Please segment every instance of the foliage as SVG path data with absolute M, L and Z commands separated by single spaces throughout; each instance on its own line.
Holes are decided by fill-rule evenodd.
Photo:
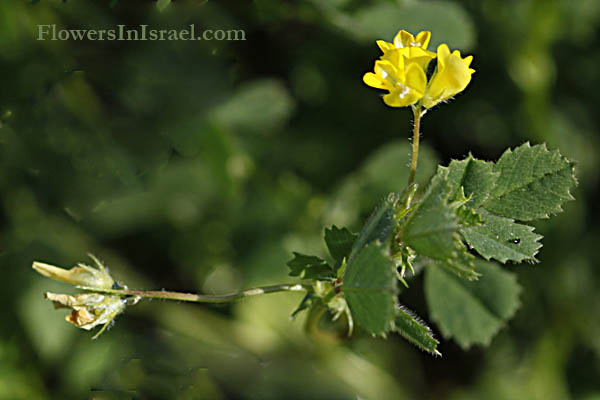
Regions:
M 336 274 L 325 261 L 313 256 L 297 256 L 287 264 L 291 269 L 290 275 L 297 276 L 300 262 L 306 278 L 321 279 L 330 277 L 332 287 L 322 294 L 324 303 L 333 302 L 338 295 L 332 296 L 333 291 L 344 295 L 353 319 L 370 334 L 381 335 L 395 330 L 426 352 L 437 353 L 437 343 L 429 329 L 420 319 L 396 304 L 398 274 L 393 273 L 396 268 L 406 269 L 407 258 L 402 256 L 402 252 L 418 256 L 427 263 L 425 289 L 430 313 L 445 337 L 454 338 L 464 349 L 476 344 L 489 344 L 491 339 L 516 311 L 520 288 L 512 272 L 503 271 L 492 262 L 478 261 L 468 250 L 473 249 L 488 260 L 495 259 L 501 262 L 532 260 L 540 247 L 541 236 L 533 233 L 533 227 L 515 222 L 543 218 L 560 211 L 563 202 L 573 199 L 569 191 L 575 184 L 574 165 L 556 151 L 549 151 L 542 145 L 531 146 L 527 143 L 513 150 L 507 150 L 497 163 L 479 161 L 471 155 L 460 161 L 453 160 L 448 167 L 440 167 L 422 198 L 411 205 L 408 199 L 392 193 L 373 213 L 351 247 L 352 236 L 347 229 L 332 228 L 326 232 L 326 241 L 338 267 Z M 329 276 L 315 274 L 312 270 L 327 265 Z M 342 247 L 331 238 L 336 231 L 335 238 L 342 237 Z
M 600 301 L 598 198 L 600 140 L 598 59 L 600 3 L 596 1 L 395 1 L 302 0 L 289 2 L 263 0 L 251 2 L 176 0 L 159 13 L 156 1 L 39 1 L 0 1 L 0 249 L 2 316 L 0 327 L 0 397 L 12 399 L 79 398 L 147 398 L 278 399 L 283 391 L 291 399 L 532 399 L 537 400 L 594 399 L 600 394 L 600 324 L 596 316 Z M 579 184 L 563 213 L 549 219 L 514 222 L 536 227 L 534 234 L 543 235 L 544 250 L 533 256 L 541 263 L 499 266 L 518 278 L 520 309 L 484 350 L 475 343 L 465 352 L 451 340 L 440 340 L 441 359 L 429 356 L 397 335 L 389 334 L 387 340 L 373 339 L 359 326 L 349 340 L 345 313 L 331 326 L 326 318 L 307 336 L 304 311 L 292 323 L 287 318 L 304 296 L 299 293 L 272 294 L 214 308 L 161 301 L 138 304 L 95 342 L 89 333 L 67 325 L 41 293 L 64 291 L 66 287 L 31 272 L 34 259 L 72 267 L 88 252 L 103 256 L 113 276 L 136 288 L 166 288 L 207 293 L 224 293 L 291 280 L 285 266 L 293 251 L 316 255 L 336 267 L 323 248 L 322 227 L 336 225 L 359 233 L 374 205 L 391 191 L 401 193 L 408 178 L 410 111 L 385 108 L 377 94 L 359 81 L 380 54 L 374 40 L 390 40 L 400 27 L 415 33 L 425 29 L 435 32 L 429 47 L 434 50 L 444 41 L 474 57 L 475 75 L 466 91 L 449 104 L 435 108 L 424 118 L 415 199 L 421 199 L 437 166 L 465 159 L 469 149 L 478 160 L 498 160 L 505 149 L 528 141 L 557 149 L 574 161 Z M 118 25 L 181 28 L 193 23 L 207 29 L 246 29 L 247 40 L 239 42 L 36 41 L 37 24 L 55 24 L 60 28 L 110 28 Z M 401 252 L 415 270 L 414 279 L 408 265 L 397 299 L 428 322 L 437 339 L 443 334 L 442 325 L 428 310 L 427 275 L 433 262 Z M 400 321 L 394 323 L 411 336 L 429 334 L 426 329 Z M 533 248 L 509 246 L 527 263 Z M 457 280 L 464 284 L 481 285 L 485 276 L 475 258 L 475 270 L 483 275 L 477 281 Z M 239 99 L 252 98 L 252 108 L 239 107 Z M 457 276 L 444 267 L 436 270 L 456 280 Z

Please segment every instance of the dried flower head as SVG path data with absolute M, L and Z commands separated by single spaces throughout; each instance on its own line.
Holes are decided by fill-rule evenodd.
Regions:
M 79 294 L 75 295 L 58 294 L 47 292 L 44 297 L 54 303 L 55 308 L 68 308 L 73 311 L 65 317 L 66 321 L 82 329 L 89 330 L 99 325 L 104 325 L 102 329 L 92 338 L 97 338 L 110 324 L 118 314 L 122 312 L 129 303 L 137 302 L 138 298 L 132 298 L 132 300 L 124 299 L 119 296 L 94 293 Z
M 66 321 L 82 329 L 89 330 L 99 325 L 103 325 L 99 332 L 92 338 L 95 339 L 108 328 L 117 315 L 125 309 L 127 305 L 136 303 L 141 299 L 137 296 L 121 297 L 115 289 L 121 288 L 110 275 L 107 269 L 94 255 L 89 255 L 98 267 L 96 268 L 80 263 L 76 266 L 68 270 L 40 262 L 33 262 L 32 268 L 41 274 L 52 279 L 78 286 L 92 292 L 73 295 L 45 292 L 45 298 L 53 302 L 56 308 L 67 308 L 73 311 L 65 317 Z M 118 294 L 109 294 L 105 292 L 115 292 Z
M 96 263 L 98 269 L 92 267 L 81 263 L 74 267 L 68 270 L 40 262 L 35 261 L 32 266 L 37 272 L 49 278 L 79 286 L 107 289 L 112 288 L 115 283 L 114 279 L 110 275 L 107 268 L 93 255 L 89 254 L 90 258 Z

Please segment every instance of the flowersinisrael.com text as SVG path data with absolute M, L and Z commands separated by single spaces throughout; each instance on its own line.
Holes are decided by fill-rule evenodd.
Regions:
M 106 41 L 144 41 L 148 40 L 153 41 L 178 40 L 186 41 L 189 40 L 200 40 L 235 41 L 246 40 L 246 35 L 245 31 L 240 29 L 222 30 L 204 30 L 196 29 L 195 25 L 191 24 L 186 28 L 182 29 L 157 29 L 149 28 L 148 25 L 139 25 L 136 29 L 131 29 L 124 25 L 118 25 L 114 28 L 106 29 L 63 29 L 57 28 L 56 24 L 50 24 L 46 25 L 38 25 L 38 33 L 37 40 L 62 40 L 60 41 L 73 40 Z

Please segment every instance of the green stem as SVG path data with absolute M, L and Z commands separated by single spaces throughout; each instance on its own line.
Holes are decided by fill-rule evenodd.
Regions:
M 420 129 L 420 122 L 422 114 L 421 109 L 420 105 L 413 108 L 414 119 L 413 128 L 413 132 L 412 153 L 410 171 L 408 182 L 408 186 L 411 186 L 414 182 L 417 167 L 419 147 Z
M 259 287 L 225 295 L 204 295 L 198 294 L 167 291 L 151 291 L 120 289 L 108 289 L 80 286 L 78 288 L 86 291 L 123 296 L 134 296 L 144 298 L 171 300 L 204 303 L 225 303 L 230 302 L 247 297 L 264 294 L 288 291 L 306 291 L 307 289 L 303 284 L 281 284 L 277 285 Z

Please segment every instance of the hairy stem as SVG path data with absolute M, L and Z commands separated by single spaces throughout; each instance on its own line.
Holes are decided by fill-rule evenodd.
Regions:
M 298 284 L 290 285 L 289 283 L 255 288 L 224 295 L 204 295 L 198 294 L 167 291 L 150 291 L 122 289 L 104 289 L 91 287 L 79 286 L 78 288 L 86 291 L 123 296 L 134 296 L 144 298 L 171 300 L 204 303 L 225 303 L 234 301 L 239 299 L 256 295 L 288 291 L 307 291 L 306 285 Z
M 420 122 L 422 114 L 420 105 L 413 108 L 414 119 L 413 126 L 413 132 L 412 153 L 410 171 L 408 182 L 408 186 L 411 186 L 414 182 L 416 172 L 417 168 L 419 147 L 420 129 Z

